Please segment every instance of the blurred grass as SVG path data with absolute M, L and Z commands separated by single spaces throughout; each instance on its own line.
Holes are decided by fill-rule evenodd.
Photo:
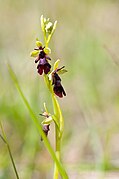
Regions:
M 114 171 L 119 169 L 119 158 L 118 160 L 119 148 L 118 140 L 119 134 L 119 68 L 114 61 L 118 62 L 119 36 L 119 28 L 118 21 L 119 15 L 118 10 L 119 4 L 117 0 L 109 0 L 105 1 L 93 0 L 82 1 L 78 0 L 65 2 L 61 1 L 33 1 L 31 0 L 27 1 L 5 0 L 0 2 L 0 20 L 1 24 L 0 33 L 0 87 L 1 91 L 0 100 L 0 119 L 4 125 L 16 164 L 22 179 L 37 178 L 42 178 L 46 179 L 52 178 L 52 162 L 49 155 L 40 139 L 38 134 L 35 128 L 32 124 L 28 113 L 10 78 L 7 70 L 6 63 L 9 62 L 12 66 L 19 79 L 20 84 L 25 95 L 37 116 L 43 109 L 43 103 L 46 102 L 49 109 L 52 113 L 51 99 L 48 92 L 44 87 L 43 80 L 36 74 L 36 66 L 33 60 L 29 56 L 30 52 L 34 47 L 36 37 L 43 38 L 40 29 L 40 15 L 49 16 L 52 20 L 58 20 L 58 25 L 50 46 L 52 50 L 52 63 L 59 58 L 61 59 L 61 64 L 66 66 L 68 73 L 62 76 L 62 82 L 67 92 L 67 97 L 60 101 L 65 119 L 65 130 L 62 147 L 63 160 L 72 178 L 84 171 L 90 170 L 91 171 Z M 15 178 L 7 151 L 2 141 L 0 141 L 0 179 Z M 53 133 L 54 129 L 52 125 L 49 137 L 53 146 Z M 104 49 L 105 44 L 109 50 Z M 119 176 L 118 172 L 114 175 Z

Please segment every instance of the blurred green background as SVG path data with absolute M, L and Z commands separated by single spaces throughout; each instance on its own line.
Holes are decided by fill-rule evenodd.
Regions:
M 42 118 L 38 115 L 43 111 L 43 104 L 45 101 L 51 113 L 52 113 L 51 97 L 43 82 L 43 78 L 38 75 L 36 71 L 36 65 L 29 54 L 33 50 L 36 37 L 43 41 L 40 25 L 40 17 L 42 14 L 46 17 L 50 17 L 52 21 L 58 20 L 58 25 L 50 44 L 52 51 L 51 57 L 53 64 L 57 58 L 61 58 L 61 66 L 64 64 L 69 72 L 62 76 L 62 83 L 68 95 L 62 99 L 58 99 L 62 108 L 65 120 L 65 130 L 62 143 L 62 160 L 68 172 L 71 179 L 87 178 L 92 179 L 100 178 L 100 175 L 106 178 L 119 178 L 119 99 L 119 21 L 119 0 L 81 0 L 67 1 L 49 0 L 51 1 L 31 0 L 27 1 L 23 0 L 0 0 L 0 93 L 0 120 L 2 121 L 19 173 L 21 179 L 51 179 L 53 171 L 53 164 L 49 154 L 43 144 L 26 108 L 13 83 L 8 72 L 7 63 L 10 63 L 17 76 L 22 89 L 30 104 L 37 116 L 42 122 Z M 15 177 L 7 149 L 2 140 L 0 140 L 0 179 L 14 179 Z M 49 136 L 50 141 L 54 146 L 54 127 L 52 124 Z

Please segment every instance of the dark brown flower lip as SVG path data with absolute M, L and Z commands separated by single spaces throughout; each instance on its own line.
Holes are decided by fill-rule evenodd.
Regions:
M 61 79 L 57 73 L 57 71 L 54 71 L 52 74 L 52 80 L 53 90 L 56 95 L 61 98 L 64 96 L 66 96 L 66 93 L 61 83 Z M 64 68 L 64 65 L 63 67 L 58 70 L 62 70 L 60 69 Z M 59 69 L 57 69 L 55 69 L 57 70 Z
M 35 63 L 39 62 L 37 66 L 38 71 L 37 71 L 41 76 L 43 73 L 43 71 L 46 75 L 47 74 L 50 72 L 51 66 L 48 62 L 48 60 L 52 60 L 51 59 L 49 56 L 48 57 L 44 51 L 44 49 L 43 47 L 35 61 Z M 37 50 L 39 50 L 38 48 Z
M 58 85 L 54 85 L 53 90 L 56 95 L 61 98 L 64 96 L 66 96 L 66 93 L 62 85 L 60 84 L 61 85 L 56 86 Z
M 52 74 L 52 85 L 55 85 L 58 81 L 61 82 L 61 79 L 57 73 L 56 72 Z
M 38 66 L 37 65 L 38 72 L 41 76 L 42 75 L 44 71 L 45 74 L 48 74 L 50 72 L 51 66 L 46 59 L 43 61 L 42 60 L 44 59 L 40 60 Z

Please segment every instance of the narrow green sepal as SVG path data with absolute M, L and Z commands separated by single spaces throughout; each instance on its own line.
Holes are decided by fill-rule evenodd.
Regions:
M 54 64 L 53 69 L 54 70 L 56 70 L 58 67 L 60 60 L 59 58 Z
M 30 55 L 32 57 L 37 57 L 39 53 L 39 50 L 35 50 L 31 52 Z
M 38 47 L 42 47 L 42 43 L 38 40 L 36 40 L 36 46 Z

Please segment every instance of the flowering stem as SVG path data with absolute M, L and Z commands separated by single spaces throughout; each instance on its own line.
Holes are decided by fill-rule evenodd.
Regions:
M 55 143 L 56 141 L 55 151 L 58 161 L 60 161 L 60 155 L 61 147 L 60 149 L 61 142 L 61 138 L 63 130 L 64 122 L 62 119 L 63 119 L 60 107 L 58 102 L 55 96 L 53 95 L 55 94 L 52 94 L 52 98 L 54 111 L 54 115 L 56 116 L 56 120 L 58 121 L 56 121 L 59 125 L 60 130 L 59 130 L 57 125 L 55 123 L 55 141 L 56 139 Z M 55 163 L 54 170 L 54 179 L 58 179 L 59 177 L 59 172 L 56 164 Z
M 43 49 L 40 41 L 35 44 L 39 47 L 39 52 L 37 53 L 33 51 L 30 56 L 37 57 L 36 61 L 35 59 L 36 64 L 39 60 L 39 63 L 37 67 L 38 71 L 39 74 L 42 75 L 44 71 L 44 80 L 46 85 L 50 92 L 52 99 L 54 114 L 52 115 L 52 119 L 50 122 L 53 120 L 53 121 L 55 124 L 55 152 L 56 160 L 53 161 L 55 162 L 54 169 L 54 179 L 58 179 L 59 177 L 59 173 L 61 174 L 59 166 L 57 165 L 58 161 L 61 165 L 60 158 L 60 148 L 62 135 L 64 127 L 64 121 L 61 110 L 59 104 L 55 95 L 59 96 L 60 97 L 66 96 L 66 94 L 61 84 L 61 79 L 58 75 L 58 71 L 62 70 L 64 67 L 58 69 L 58 65 L 60 60 L 57 60 L 54 65 L 54 69 L 51 73 L 51 66 L 48 61 L 49 60 L 51 60 L 49 56 L 48 57 L 48 53 L 49 55 L 51 50 L 47 50 L 49 49 L 48 46 L 52 36 L 56 28 L 57 22 L 56 20 L 53 25 L 49 20 L 49 18 L 47 19 L 43 17 L 43 14 L 41 17 L 41 27 L 43 32 L 44 38 L 45 46 Z M 47 137 L 48 131 L 48 126 L 51 124 L 49 123 L 46 127 L 45 125 L 44 131 Z M 66 173 L 64 168 L 62 168 L 65 173 L 65 175 L 64 179 L 68 179 L 68 177 Z
M 57 121 L 56 121 L 59 125 L 58 124 L 60 132 L 59 134 L 59 138 L 63 137 L 62 136 L 62 135 L 64 128 L 64 119 L 63 118 L 61 109 L 59 104 L 54 94 L 52 94 L 52 98 L 54 110 L 54 115 Z
M 59 138 L 59 129 L 58 131 L 57 127 L 55 123 L 55 138 L 56 142 L 55 153 L 58 160 L 59 162 L 60 160 L 60 144 L 61 142 Z M 59 177 L 59 171 L 55 162 L 54 169 L 54 179 L 58 179 Z
M 60 162 L 60 156 L 61 146 L 60 148 L 61 144 L 61 140 L 64 126 L 64 122 L 62 114 L 59 103 L 58 102 L 52 89 L 52 84 L 50 83 L 48 78 L 47 75 L 44 74 L 44 79 L 45 83 L 51 94 L 52 98 L 53 107 L 54 111 L 55 127 L 55 153 L 58 161 Z M 59 177 L 59 170 L 57 165 L 55 162 L 54 169 L 54 179 L 58 179 Z M 67 175 L 66 179 L 68 177 Z
M 60 146 L 61 142 L 60 137 L 60 132 L 57 125 L 55 123 L 55 151 L 58 161 L 60 161 Z M 55 94 L 52 94 L 52 98 L 54 111 L 54 115 L 56 116 L 57 123 L 60 125 L 58 117 L 59 115 L 58 111 L 57 104 L 58 103 L 54 95 Z M 59 177 L 59 172 L 56 164 L 55 162 L 54 169 L 54 179 L 58 179 Z

